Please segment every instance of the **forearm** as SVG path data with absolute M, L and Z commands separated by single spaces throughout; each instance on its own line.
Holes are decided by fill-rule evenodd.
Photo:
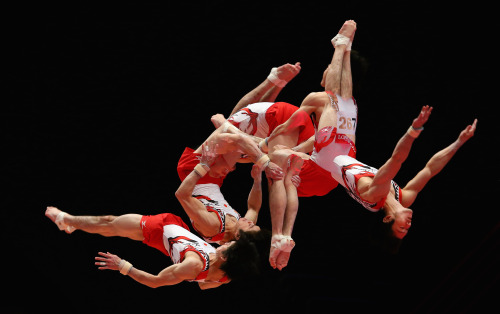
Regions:
M 428 168 L 432 176 L 434 176 L 442 170 L 455 154 L 462 145 L 458 140 L 449 146 L 438 152 L 430 159 L 426 166 L 427 170 Z
M 245 134 L 239 134 L 239 139 L 237 142 L 239 148 L 243 153 L 247 155 L 249 160 L 251 160 L 251 162 L 255 163 L 264 155 L 258 146 L 258 144 L 249 136 Z
M 174 285 L 179 283 L 183 281 L 183 279 L 178 278 L 172 271 L 167 274 L 163 273 L 162 276 L 156 275 L 151 274 L 133 267 L 132 267 L 127 275 L 136 281 L 142 284 L 152 288 L 156 288 L 161 286 Z
M 193 193 L 194 188 L 201 177 L 194 169 L 182 182 L 181 184 L 175 193 L 175 195 L 180 202 L 182 199 L 191 198 Z
M 292 150 L 299 152 L 305 153 L 309 153 L 313 151 L 315 136 L 313 135 L 307 140 L 303 142 L 292 148 Z
M 253 221 L 255 224 L 257 221 L 257 217 L 262 205 L 262 189 L 261 180 L 255 180 L 253 185 L 249 194 L 247 203 L 248 207 L 247 215 L 245 215 L 246 218 Z
M 406 160 L 408 156 L 415 138 L 412 137 L 406 133 L 400 139 L 396 145 L 391 157 L 392 161 L 397 162 L 401 164 Z

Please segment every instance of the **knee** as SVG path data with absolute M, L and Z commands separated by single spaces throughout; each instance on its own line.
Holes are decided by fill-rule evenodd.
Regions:
M 111 215 L 104 215 L 106 216 L 101 216 L 100 219 L 101 223 L 104 224 L 111 224 L 116 220 L 117 216 Z

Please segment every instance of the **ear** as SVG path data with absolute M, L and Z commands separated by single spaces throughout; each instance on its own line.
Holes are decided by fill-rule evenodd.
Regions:
M 382 219 L 383 223 L 391 223 L 389 222 L 393 221 L 394 218 L 390 215 L 386 215 L 383 219 L 383 221 Z

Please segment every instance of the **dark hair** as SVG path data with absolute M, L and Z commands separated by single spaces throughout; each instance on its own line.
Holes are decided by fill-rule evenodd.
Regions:
M 394 234 L 392 227 L 394 223 L 394 219 L 388 222 L 383 222 L 383 218 L 386 216 L 385 211 L 382 209 L 376 213 L 376 220 L 373 224 L 371 231 L 371 237 L 372 243 L 387 253 L 394 254 L 398 253 L 402 242 L 402 239 L 397 238 Z
M 368 60 L 357 51 L 355 50 L 351 50 L 351 68 L 353 84 L 353 95 L 360 95 L 363 89 L 364 83 L 368 74 L 369 64 Z
M 223 253 L 226 260 L 220 267 L 232 281 L 239 280 L 259 275 L 262 267 L 262 260 L 268 256 L 270 247 L 271 237 L 270 231 L 263 229 L 259 231 L 239 231 L 239 239 L 233 244 Z

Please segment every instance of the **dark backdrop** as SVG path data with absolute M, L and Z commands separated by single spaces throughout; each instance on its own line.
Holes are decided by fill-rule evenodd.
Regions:
M 498 110 L 490 83 L 496 56 L 489 42 L 494 22 L 488 18 L 489 7 L 450 7 L 437 11 L 432 3 L 411 5 L 367 4 L 358 0 L 340 3 L 246 2 L 212 1 L 204 4 L 90 5 L 16 7 L 8 11 L 7 42 L 9 73 L 8 98 L 2 107 L 3 178 L 5 182 L 3 273 L 7 293 L 0 310 L 29 313 L 38 310 L 84 313 L 93 312 L 171 311 L 178 308 L 208 312 L 243 311 L 268 312 L 272 310 L 318 312 L 377 310 L 412 312 L 477 310 L 493 300 L 493 290 L 498 280 L 498 180 L 494 150 L 498 143 L 496 124 Z M 194 282 L 152 289 L 114 272 L 99 272 L 93 264 L 97 251 L 110 251 L 130 261 L 139 268 L 154 273 L 171 264 L 169 258 L 139 242 L 118 238 L 106 238 L 81 232 L 66 235 L 44 216 L 46 205 L 56 206 L 75 215 L 174 213 L 189 220 L 173 195 L 180 182 L 176 172 L 176 163 L 185 146 L 197 147 L 213 129 L 209 117 L 215 113 L 228 114 L 239 99 L 266 78 L 271 68 L 286 63 L 302 62 L 302 71 L 284 90 L 277 99 L 298 105 L 310 91 L 320 91 L 320 78 L 333 53 L 330 41 L 347 18 L 359 23 L 353 47 L 368 63 L 367 73 L 354 72 L 355 94 L 359 108 L 358 159 L 380 168 L 423 104 L 434 106 L 433 114 L 396 179 L 402 186 L 420 170 L 434 153 L 450 144 L 473 118 L 479 118 L 477 134 L 461 149 L 441 174 L 432 179 L 414 205 L 413 227 L 396 256 L 388 256 L 372 246 L 366 236 L 375 216 L 350 199 L 341 186 L 324 197 L 302 198 L 294 232 L 296 244 L 289 265 L 282 272 L 266 267 L 260 277 L 246 283 L 236 283 L 202 292 Z M 242 165 L 225 180 L 222 190 L 229 203 L 243 213 L 251 182 L 248 165 Z M 266 195 L 258 224 L 271 228 Z

